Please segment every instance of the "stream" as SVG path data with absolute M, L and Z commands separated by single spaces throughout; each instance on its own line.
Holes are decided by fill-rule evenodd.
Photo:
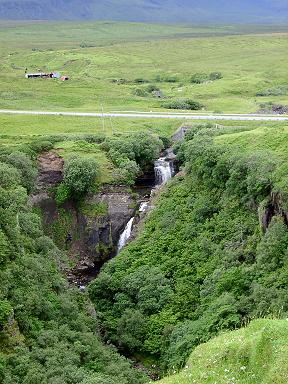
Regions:
M 175 174 L 175 168 L 174 164 L 175 160 L 173 157 L 174 155 L 172 149 L 167 149 L 164 154 L 168 156 L 161 157 L 155 161 L 154 166 L 155 180 L 155 184 L 152 188 L 150 192 L 149 201 L 145 201 L 140 204 L 138 211 L 143 214 L 149 211 L 150 207 L 149 204 L 151 196 L 154 190 L 158 188 L 168 182 Z M 135 217 L 132 217 L 128 222 L 124 230 L 120 236 L 117 249 L 117 255 L 127 243 L 131 237 L 133 229 L 133 225 L 135 222 Z
M 159 188 L 169 181 L 176 174 L 175 165 L 175 156 L 172 150 L 169 149 L 164 152 L 160 158 L 155 161 L 154 166 L 151 171 L 146 173 L 136 180 L 135 186 L 133 188 L 133 192 L 138 195 L 137 204 L 136 209 L 130 209 L 130 215 L 123 212 L 124 219 L 121 223 L 122 227 L 115 231 L 114 246 L 110 254 L 97 261 L 90 261 L 89 256 L 83 266 L 81 265 L 68 276 L 72 283 L 77 285 L 81 292 L 85 290 L 87 285 L 97 277 L 104 263 L 118 255 L 119 253 L 136 234 L 136 229 L 139 223 L 151 209 L 151 198 Z M 116 191 L 116 208 L 118 211 L 113 223 L 115 229 L 120 220 L 121 212 L 121 202 L 124 198 L 124 205 L 122 205 L 122 209 L 128 206 L 126 196 L 120 198 Z M 101 222 L 99 222 L 91 236 L 92 242 L 97 238 L 97 233 L 101 227 Z M 110 230 L 110 225 L 105 225 L 104 232 L 106 227 Z M 110 231 L 106 236 L 110 239 Z M 79 225 L 78 220 L 76 225 Z M 112 192 L 112 198 L 114 198 Z M 110 216 L 108 223 L 111 218 Z

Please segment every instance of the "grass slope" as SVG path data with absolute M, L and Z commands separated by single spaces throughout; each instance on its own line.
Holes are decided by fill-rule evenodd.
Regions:
M 240 330 L 226 333 L 208 342 L 197 347 L 190 357 L 184 370 L 177 375 L 162 380 L 159 384 L 188 384 L 197 383 L 206 384 L 210 383 L 225 384 L 229 383 L 238 384 L 285 384 L 288 380 L 288 325 L 286 320 L 258 320 L 252 322 L 249 326 Z

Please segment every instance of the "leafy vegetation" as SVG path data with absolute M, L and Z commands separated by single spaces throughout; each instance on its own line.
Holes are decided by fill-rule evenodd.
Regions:
M 175 147 L 179 160 L 184 163 L 186 175 L 175 178 L 163 192 L 137 240 L 133 242 L 114 259 L 105 266 L 99 277 L 89 287 L 90 296 L 105 327 L 106 337 L 127 352 L 135 351 L 154 356 L 163 369 L 173 370 L 184 365 L 192 349 L 201 343 L 205 342 L 222 330 L 239 327 L 251 318 L 272 314 L 284 316 L 288 310 L 286 285 L 288 236 L 285 221 L 285 205 L 287 190 L 284 170 L 279 174 L 283 160 L 277 153 L 258 150 L 251 152 L 239 149 L 235 150 L 234 146 L 219 145 L 214 126 L 205 125 L 196 127 L 187 133 L 186 139 Z M 271 215 L 266 225 L 264 218 Z M 225 134 L 218 139 L 226 140 Z M 133 318 L 133 328 L 130 322 Z
M 205 83 L 211 81 L 220 80 L 223 76 L 221 72 L 213 72 L 209 74 L 203 73 L 196 73 L 192 75 L 191 79 L 191 83 L 196 84 L 200 84 Z
M 134 184 L 135 178 L 141 173 L 150 168 L 159 155 L 160 152 L 164 147 L 162 140 L 155 135 L 152 135 L 144 132 L 142 133 L 137 133 L 133 135 L 107 139 L 103 145 L 114 165 L 118 167 L 118 175 L 117 180 L 129 185 Z
M 258 92 L 257 91 L 256 96 L 266 97 L 269 96 L 278 96 L 287 95 L 288 91 L 288 85 L 280 85 L 275 87 L 266 89 Z
M 136 371 L 132 370 L 129 362 L 118 355 L 112 346 L 104 346 L 97 331 L 98 327 L 97 320 L 92 314 L 87 297 L 68 285 L 63 273 L 66 267 L 66 257 L 43 232 L 40 217 L 31 211 L 27 204 L 27 190 L 34 174 L 31 169 L 31 159 L 23 152 L 14 152 L 1 146 L 0 179 L 0 260 L 1 266 L 0 275 L 1 279 L 0 300 L 0 382 L 4 384 L 35 384 L 40 382 L 46 384 L 99 384 L 105 383 L 138 384 L 144 382 L 144 377 Z M 68 180 L 72 181 L 74 173 L 70 174 L 70 167 L 68 167 Z M 83 185 L 88 186 L 84 179 Z
M 199 110 L 203 108 L 204 106 L 200 103 L 191 99 L 179 99 L 175 100 L 169 101 L 163 103 L 162 105 L 164 108 L 171 109 L 190 110 Z
M 108 212 L 105 204 L 86 204 L 82 196 L 98 182 L 133 184 L 135 177 L 150 167 L 161 149 L 171 144 L 167 137 L 179 127 L 179 120 L 111 119 L 75 118 L 64 116 L 23 116 L 1 115 L 0 180 L 0 262 L 1 266 L 0 315 L 0 380 L 5 384 L 105 384 L 139 384 L 146 380 L 139 372 L 132 370 L 130 363 L 116 353 L 113 343 L 126 355 L 134 354 L 158 366 L 160 372 L 171 372 L 184 366 L 192 350 L 224 330 L 239 328 L 252 318 L 268 315 L 286 316 L 288 310 L 287 293 L 287 143 L 287 123 L 247 123 L 225 122 L 223 126 L 207 124 L 194 126 L 175 148 L 182 170 L 181 174 L 167 185 L 153 203 L 156 207 L 149 215 L 137 239 L 106 265 L 100 275 L 90 286 L 89 293 L 97 310 L 97 319 L 85 295 L 69 287 L 64 277 L 67 258 L 43 232 L 40 217 L 27 206 L 27 194 L 34 191 L 36 154 L 53 149 L 66 160 L 65 180 L 56 193 L 60 204 L 73 194 L 79 199 L 79 209 L 86 214 L 100 217 Z M 286 85 L 287 40 L 285 35 L 231 36 L 252 29 L 241 27 L 216 27 L 216 33 L 224 36 L 208 37 L 215 29 L 201 27 L 197 28 L 100 23 L 77 24 L 15 25 L 9 23 L 0 31 L 1 53 L 1 108 L 96 111 L 103 105 L 105 110 L 197 109 L 204 107 L 209 111 L 254 113 L 260 100 L 267 107 L 288 105 Z M 26 69 L 58 70 L 69 74 L 71 82 L 27 80 L 23 76 Z M 57 245 L 64 245 L 72 218 L 69 213 L 59 210 L 59 217 L 50 228 Z M 167 98 L 167 103 L 146 96 L 160 87 Z M 254 30 L 273 32 L 277 27 L 254 27 Z M 142 98 L 132 94 L 135 88 L 145 91 Z M 255 98 L 255 90 L 269 91 Z M 277 71 L 270 71 L 275 62 L 279 63 Z M 104 338 L 105 347 L 98 333 L 99 329 Z M 24 31 L 30 35 L 23 43 Z M 197 74 L 191 83 L 191 73 Z M 72 153 L 78 158 L 70 160 Z

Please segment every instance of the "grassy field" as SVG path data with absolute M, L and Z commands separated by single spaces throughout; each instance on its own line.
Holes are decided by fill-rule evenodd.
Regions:
M 147 131 L 161 135 L 168 136 L 172 135 L 181 125 L 192 125 L 204 122 L 202 121 L 183 121 L 176 119 L 162 119 L 120 118 L 104 118 L 104 127 L 102 118 L 86 117 L 81 117 L 33 115 L 20 115 L 0 114 L 0 143 L 6 145 L 15 145 L 29 141 L 40 136 L 63 135 L 103 134 L 107 136 L 114 134 L 121 134 Z M 251 121 L 247 122 L 227 121 L 214 121 L 222 127 L 234 127 L 236 132 L 220 136 L 217 140 L 222 143 L 237 143 L 249 146 L 253 146 L 249 136 L 245 135 L 247 131 L 251 131 L 250 135 L 258 132 L 268 132 L 271 137 L 275 131 L 286 132 L 288 129 L 287 122 L 271 122 Z M 256 134 L 258 141 L 260 137 Z
M 31 138 L 39 136 L 79 134 L 92 134 L 101 133 L 108 136 L 119 133 L 130 133 L 142 131 L 148 131 L 164 135 L 171 135 L 181 124 L 181 120 L 163 119 L 139 119 L 105 118 L 103 127 L 103 120 L 99 118 L 89 117 L 46 116 L 12 115 L 1 114 L 0 117 L 0 143 L 5 143 L 10 144 L 17 143 L 17 140 L 22 141 L 26 139 L 30 140 Z
M 238 331 L 229 332 L 209 341 L 207 344 L 200 345 L 192 354 L 184 370 L 179 374 L 162 380 L 159 384 L 190 384 L 194 383 L 209 384 L 215 383 L 220 384 L 283 384 L 288 382 L 288 370 L 287 365 L 288 353 L 287 344 L 288 336 L 286 320 L 258 320 L 251 323 L 249 326 Z
M 134 95 L 136 90 L 145 90 L 147 86 L 153 84 L 160 88 L 166 100 L 189 97 L 201 102 L 205 107 L 205 112 L 255 112 L 260 102 L 271 101 L 288 105 L 288 93 L 287 68 L 288 50 L 287 29 L 265 26 L 187 26 L 106 22 L 88 23 L 57 23 L 5 22 L 1 21 L 0 26 L 0 109 L 99 111 L 118 111 L 137 110 L 141 111 L 162 110 L 162 101 L 147 93 L 144 97 Z M 128 133 L 147 131 L 170 136 L 183 122 L 179 120 L 105 119 L 96 118 L 82 117 L 0 115 L 0 143 L 6 145 L 19 145 L 39 136 L 60 135 L 75 135 L 101 133 L 108 136 L 114 133 Z M 64 82 L 54 79 L 40 79 L 28 80 L 24 78 L 25 68 L 29 71 L 58 71 L 69 76 L 71 80 Z M 222 71 L 223 79 L 203 84 L 191 84 L 190 77 L 197 72 L 209 72 Z M 273 128 L 286 129 L 286 123 L 251 122 L 242 124 L 244 132 L 248 129 L 268 130 L 273 135 Z M 248 147 L 247 137 L 253 137 L 253 130 L 249 136 L 239 132 L 227 137 L 228 142 L 241 142 Z M 256 97 L 256 92 L 280 87 L 282 94 L 266 97 Z M 79 152 L 71 140 L 62 151 L 64 156 L 74 151 Z M 95 155 L 107 170 L 109 166 L 101 157 Z M 229 126 L 240 126 L 238 122 L 224 122 Z M 147 82 L 139 84 L 139 78 Z
M 259 103 L 271 101 L 288 105 L 287 69 L 288 49 L 287 32 L 272 33 L 270 29 L 253 29 L 254 34 L 233 36 L 239 32 L 235 27 L 192 27 L 105 23 L 79 24 L 72 23 L 16 24 L 2 23 L 0 38 L 1 53 L 0 58 L 0 108 L 15 109 L 100 111 L 103 105 L 104 111 L 114 111 L 137 110 L 141 111 L 162 110 L 163 101 L 155 98 L 149 94 L 143 97 L 134 95 L 136 89 L 144 89 L 149 84 L 155 84 L 167 99 L 184 98 L 188 97 L 201 102 L 209 112 L 255 112 L 259 107 Z M 24 78 L 25 67 L 30 71 L 59 71 L 71 79 L 65 83 L 52 79 L 47 80 L 41 79 L 28 80 Z M 223 72 L 223 79 L 203 84 L 191 84 L 190 79 L 193 74 L 199 72 L 211 73 L 217 71 Z M 274 92 L 280 86 L 284 86 L 279 94 L 257 98 L 255 93 L 273 88 Z M 139 78 L 146 80 L 148 84 L 136 84 Z M 115 79 L 123 79 L 122 84 L 113 83 Z M 253 31 L 246 28 L 241 33 Z
M 97 46 L 114 44 L 120 42 L 154 40 L 173 38 L 177 39 L 181 38 L 188 38 L 228 35 L 236 35 L 256 33 L 262 34 L 279 32 L 280 33 L 288 31 L 288 27 L 284 25 L 196 25 L 174 25 L 156 24 L 113 22 L 107 22 L 103 21 L 95 22 L 51 22 L 43 21 L 39 22 L 35 21 L 12 21 L 0 20 L 0 45 L 9 49 L 29 48 L 48 49 L 62 48 L 69 49 L 78 48 L 85 43 L 97 47 Z M 23 38 L 25 40 L 23 48 Z

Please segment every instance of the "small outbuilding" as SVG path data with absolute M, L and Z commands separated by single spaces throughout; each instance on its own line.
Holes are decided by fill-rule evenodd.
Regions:
M 34 78 L 51 78 L 53 74 L 51 73 L 45 73 L 39 72 L 37 73 L 26 73 L 25 76 L 27 79 Z
M 26 73 L 25 76 L 27 79 L 36 78 L 55 78 L 59 79 L 61 76 L 61 74 L 57 72 L 50 72 L 48 73 L 39 72 L 35 73 Z

